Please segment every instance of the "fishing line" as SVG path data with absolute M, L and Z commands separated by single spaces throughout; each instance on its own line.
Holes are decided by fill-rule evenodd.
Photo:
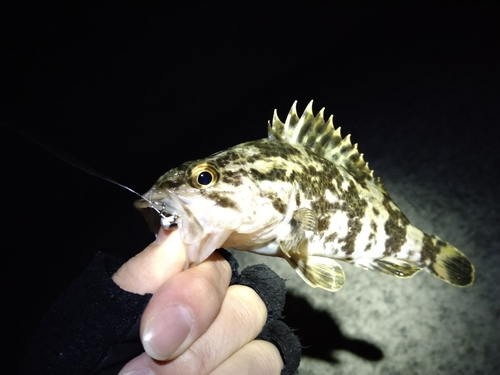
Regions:
M 29 132 L 20 130 L 9 125 L 1 121 L 1 126 L 26 138 L 44 149 L 51 154 L 68 164 L 88 174 L 106 181 L 123 188 L 140 197 L 149 203 L 151 208 L 157 212 L 161 217 L 166 219 L 165 215 L 155 205 L 155 204 L 145 197 L 131 188 L 112 179 L 106 175 L 92 168 L 59 148 L 38 132 L 35 137 L 33 129 Z

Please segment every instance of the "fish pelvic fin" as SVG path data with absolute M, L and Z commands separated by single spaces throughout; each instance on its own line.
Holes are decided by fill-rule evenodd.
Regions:
M 425 269 L 430 273 L 439 278 L 453 285 L 460 287 L 466 287 L 473 284 L 475 276 L 475 270 L 473 265 L 462 252 L 450 244 L 436 236 L 424 234 L 424 243 L 422 253 L 422 261 L 425 265 Z
M 314 288 L 319 287 L 331 292 L 336 292 L 341 289 L 345 282 L 345 275 L 340 265 L 334 260 L 329 258 L 318 256 L 309 256 L 305 258 L 297 257 L 292 256 L 285 258 L 288 262 L 296 271 L 301 278 L 309 285 Z
M 373 172 L 363 158 L 363 154 L 358 151 L 357 144 L 351 144 L 350 135 L 343 137 L 341 136 L 340 127 L 335 128 L 333 122 L 333 115 L 325 122 L 324 117 L 324 107 L 315 116 L 312 109 L 313 100 L 311 100 L 301 116 L 298 115 L 296 107 L 297 101 L 294 102 L 284 123 L 279 118 L 275 109 L 273 119 L 268 124 L 268 135 L 269 139 L 283 142 L 294 145 L 299 145 L 332 162 L 343 167 L 360 181 L 369 180 L 373 180 L 382 192 L 386 191 L 379 178 L 374 178 Z
M 290 233 L 284 238 L 278 240 L 279 247 L 283 256 L 305 282 L 312 287 L 319 287 L 328 291 L 335 292 L 341 289 L 345 282 L 345 275 L 341 267 L 335 260 L 321 256 L 308 256 L 309 235 L 317 231 L 318 222 L 317 217 L 314 211 L 308 208 L 300 208 L 294 211 L 290 222 L 291 228 Z

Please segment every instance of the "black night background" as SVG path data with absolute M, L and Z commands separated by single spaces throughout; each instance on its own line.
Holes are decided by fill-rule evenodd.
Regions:
M 134 194 L 72 167 L 12 128 L 61 151 L 140 193 L 145 193 L 161 174 L 187 160 L 199 158 L 236 144 L 267 136 L 267 123 L 275 108 L 283 120 L 295 99 L 300 114 L 312 98 L 315 112 L 325 107 L 325 115 L 335 114 L 334 123 L 352 138 L 399 205 L 411 208 L 407 216 L 459 247 L 476 265 L 477 283 L 461 291 L 421 273 L 414 281 L 381 279 L 421 302 L 429 298 L 441 301 L 446 312 L 464 324 L 450 326 L 454 337 L 464 337 L 460 352 L 457 342 L 432 344 L 436 340 L 412 334 L 413 314 L 408 306 L 408 340 L 418 340 L 423 348 L 398 351 L 388 344 L 387 329 L 358 321 L 352 324 L 342 306 L 350 303 L 357 311 L 367 310 L 362 300 L 349 299 L 349 285 L 359 278 L 379 277 L 357 269 L 349 274 L 345 289 L 334 295 L 311 290 L 291 292 L 292 318 L 300 313 L 300 296 L 311 295 L 307 312 L 289 324 L 297 327 L 298 322 L 329 312 L 341 336 L 358 337 L 384 354 L 382 358 L 325 341 L 325 326 L 302 328 L 309 348 L 299 373 L 401 373 L 410 368 L 412 373 L 467 374 L 491 374 L 499 365 L 499 265 L 500 253 L 498 187 L 500 182 L 498 149 L 499 133 L 499 6 L 487 2 L 285 2 L 268 4 L 117 2 L 20 5 L 5 11 L 2 79 L 1 127 L 2 240 L 4 341 L 9 349 L 4 356 L 15 363 L 22 360 L 26 345 L 45 311 L 100 250 L 128 259 L 154 239 L 142 217 L 133 207 Z M 459 316 L 453 303 L 473 306 Z M 321 300 L 344 298 L 328 307 Z M 441 287 L 453 305 L 441 299 Z M 448 328 L 445 318 L 433 325 Z

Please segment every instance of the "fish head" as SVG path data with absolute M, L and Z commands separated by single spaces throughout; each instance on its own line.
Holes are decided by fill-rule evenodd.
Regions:
M 143 195 L 144 199 L 135 202 L 135 206 L 142 211 L 154 232 L 162 229 L 178 229 L 187 251 L 189 266 L 201 263 L 217 248 L 226 247 L 244 250 L 250 250 L 264 246 L 275 239 L 277 227 L 282 223 L 286 215 L 288 203 L 293 187 L 289 182 L 282 187 L 278 181 L 262 181 L 262 175 L 257 176 L 251 171 L 256 171 L 254 164 L 258 162 L 263 163 L 259 158 L 250 158 L 255 152 L 250 145 L 243 144 L 203 159 L 187 162 L 163 174 L 148 192 Z M 263 166 L 259 165 L 259 170 L 263 170 Z M 280 207 L 277 209 L 278 199 Z

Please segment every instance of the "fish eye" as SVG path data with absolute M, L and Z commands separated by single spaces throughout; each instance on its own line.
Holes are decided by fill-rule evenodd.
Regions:
M 199 189 L 204 189 L 214 185 L 219 179 L 219 174 L 215 166 L 207 163 L 203 163 L 193 167 L 190 172 L 190 181 L 192 186 Z
M 211 183 L 213 179 L 213 175 L 209 172 L 205 172 L 205 171 L 199 174 L 197 178 L 197 182 L 201 185 L 205 186 L 210 184 Z

